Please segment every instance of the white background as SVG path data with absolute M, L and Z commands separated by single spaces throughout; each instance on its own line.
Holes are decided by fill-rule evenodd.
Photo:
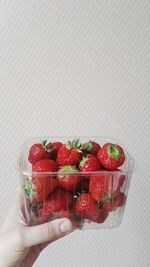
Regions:
M 18 181 L 16 164 L 21 144 L 28 137 L 49 135 L 101 135 L 112 136 L 121 140 L 132 154 L 135 160 L 136 166 L 131 185 L 123 222 L 120 228 L 112 230 L 100 230 L 78 231 L 51 245 L 44 251 L 35 265 L 37 267 L 61 266 L 80 267 L 121 267 L 150 267 L 150 261 L 150 156 L 150 1 L 134 1 L 112 0 L 108 1 L 56 0 L 52 1 L 48 0 L 13 0 L 9 1 L 0 1 L 0 176 L 0 221 L 2 222 L 17 191 Z

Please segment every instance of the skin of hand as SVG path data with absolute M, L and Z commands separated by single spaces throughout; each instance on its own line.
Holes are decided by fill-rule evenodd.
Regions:
M 37 226 L 27 226 L 24 210 L 23 199 L 20 194 L 13 206 L 9 212 L 4 222 L 0 227 L 0 267 L 31 267 L 34 263 L 41 252 L 47 245 L 73 231 L 73 227 L 71 221 L 66 218 L 57 219 Z

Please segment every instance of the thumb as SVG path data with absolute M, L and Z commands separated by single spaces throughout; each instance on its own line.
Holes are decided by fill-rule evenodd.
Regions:
M 52 221 L 48 223 L 43 224 L 36 226 L 28 227 L 24 227 L 23 238 L 25 247 L 30 247 L 47 242 L 52 242 L 71 232 L 72 230 L 72 224 L 70 220 L 65 218 L 63 219 L 57 219 Z

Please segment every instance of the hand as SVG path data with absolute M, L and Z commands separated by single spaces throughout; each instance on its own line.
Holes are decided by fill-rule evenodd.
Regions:
M 31 267 L 34 263 L 42 250 L 50 243 L 60 238 L 69 233 L 73 230 L 72 224 L 70 220 L 66 218 L 57 219 L 47 223 L 41 225 L 28 227 L 26 222 L 24 214 L 23 201 L 22 197 L 20 196 L 13 206 L 6 219 L 3 223 L 0 228 L 0 267 Z

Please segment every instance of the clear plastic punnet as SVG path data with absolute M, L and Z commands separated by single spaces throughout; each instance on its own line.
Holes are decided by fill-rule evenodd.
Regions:
M 28 225 L 36 225 L 53 220 L 57 218 L 68 217 L 72 222 L 75 228 L 80 229 L 93 229 L 118 227 L 122 222 L 124 212 L 134 166 L 133 159 L 120 142 L 112 138 L 96 136 L 82 137 L 77 137 L 68 136 L 64 137 L 47 137 L 35 138 L 28 140 L 23 144 L 18 164 L 20 180 L 24 202 L 26 220 Z M 30 147 L 37 143 L 41 144 L 43 140 L 47 140 L 47 144 L 59 141 L 64 144 L 68 144 L 68 140 L 72 141 L 79 139 L 80 144 L 85 144 L 92 140 L 102 146 L 107 143 L 119 145 L 123 148 L 125 159 L 124 164 L 115 170 L 108 170 L 102 167 L 96 171 L 89 171 L 85 172 L 80 170 L 79 166 L 75 166 L 75 171 L 71 172 L 70 165 L 64 168 L 62 172 L 59 170 L 61 166 L 59 166 L 57 171 L 53 172 L 33 171 L 33 167 L 28 158 Z M 62 186 L 69 178 L 71 181 L 71 188 Z M 88 156 L 91 152 L 85 153 L 82 152 L 82 159 Z M 57 156 L 55 159 L 51 158 L 57 163 Z

